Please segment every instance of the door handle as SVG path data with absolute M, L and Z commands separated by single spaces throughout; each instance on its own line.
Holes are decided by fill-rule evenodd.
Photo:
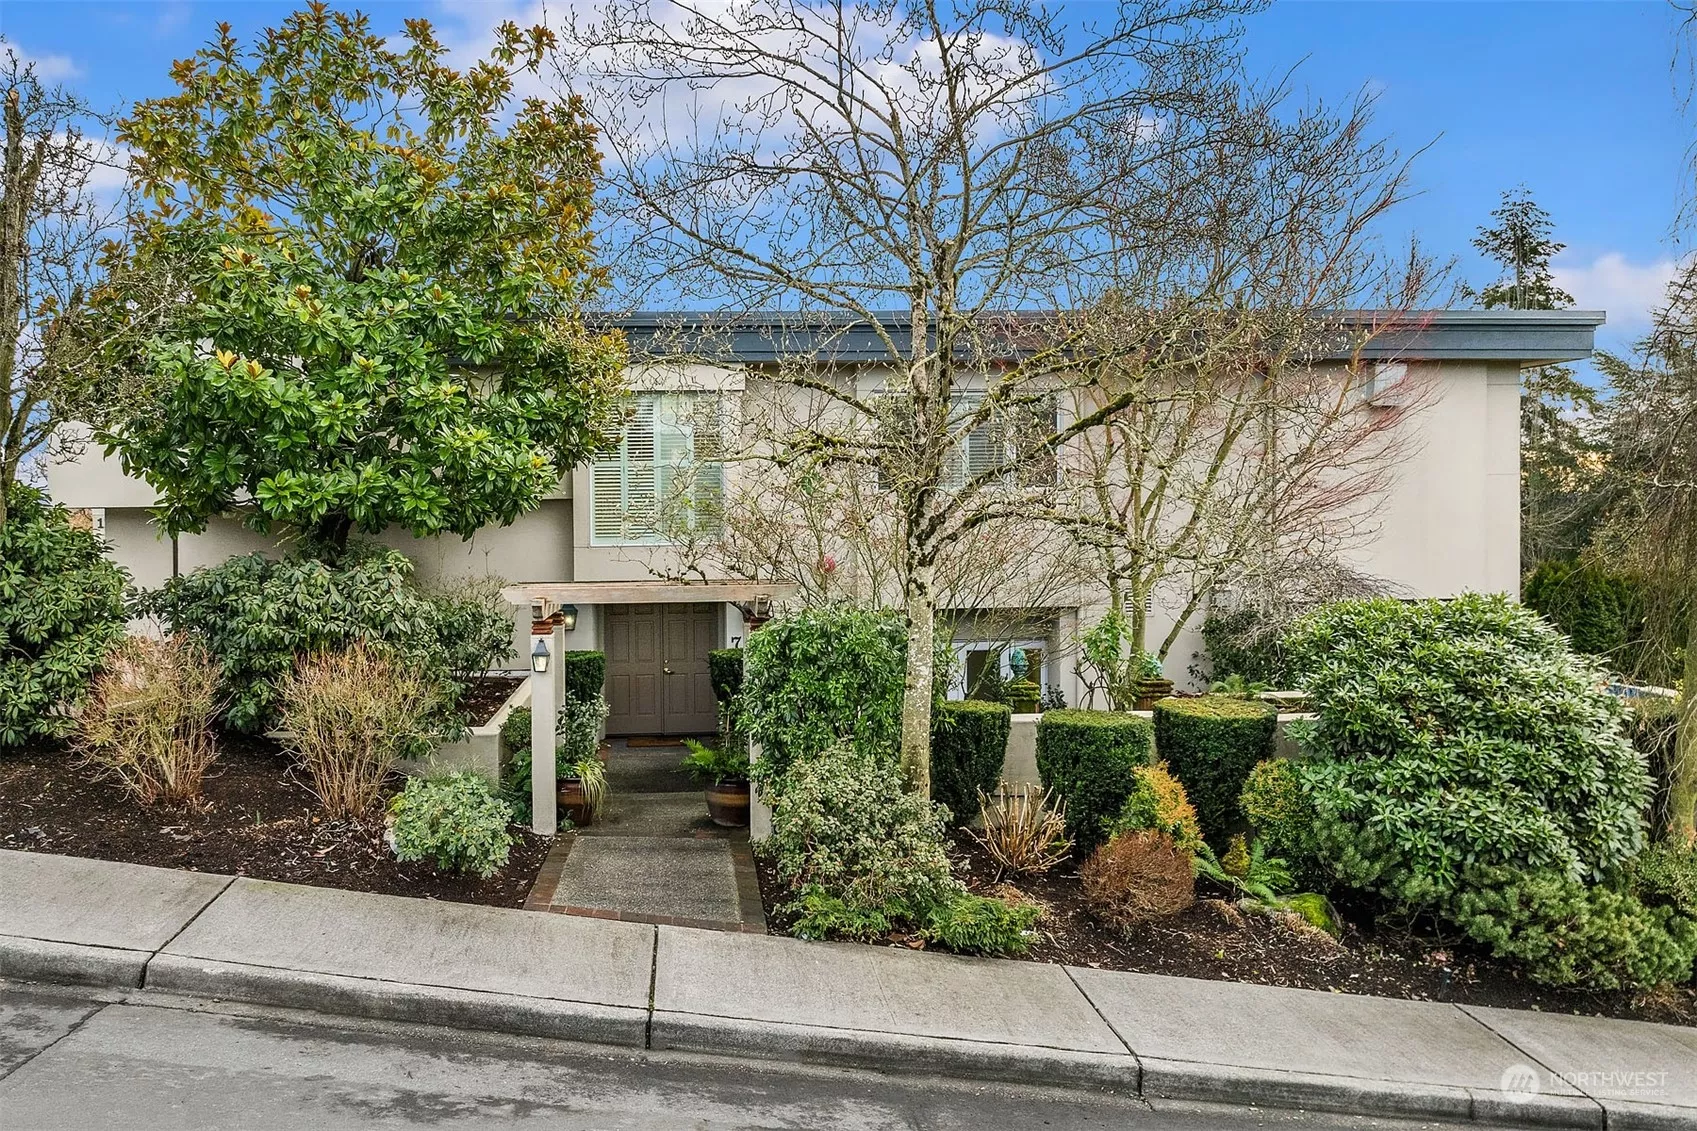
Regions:
M 663 674 L 674 674 L 672 670 L 668 667 L 663 667 Z

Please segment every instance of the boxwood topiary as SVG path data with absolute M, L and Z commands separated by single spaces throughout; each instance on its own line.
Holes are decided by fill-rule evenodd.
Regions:
M 604 691 L 606 671 L 605 656 L 601 651 L 578 650 L 564 652 L 560 659 L 566 694 L 581 702 L 590 702 L 602 696 Z
M 730 704 L 740 691 L 743 683 L 744 662 L 742 648 L 730 648 L 710 651 L 708 655 L 709 674 L 716 700 L 721 705 Z
M 0 749 L 20 746 L 31 739 L 64 736 L 73 720 L 61 710 L 79 701 L 110 646 L 124 636 L 126 620 L 124 604 L 125 573 L 103 556 L 103 544 L 91 531 L 74 526 L 66 509 L 47 504 L 41 492 L 16 484 L 9 490 L 7 520 L 0 527 Z
M 1154 704 L 1153 721 L 1157 754 L 1182 783 L 1196 810 L 1206 839 L 1216 847 L 1223 845 L 1244 819 L 1238 800 L 1251 768 L 1272 754 L 1277 713 L 1267 704 L 1239 698 L 1213 695 L 1196 698 L 1168 698 Z
M 1118 817 L 1134 787 L 1136 768 L 1153 763 L 1154 747 L 1153 729 L 1149 720 L 1133 714 L 1075 709 L 1045 711 L 1039 720 L 1037 732 L 1037 763 L 1043 784 L 1065 802 L 1068 831 L 1081 855 L 1103 841 L 1112 821 Z
M 977 815 L 979 790 L 990 792 L 999 780 L 1005 760 L 1012 713 L 1007 705 L 974 700 L 963 700 L 941 703 L 933 716 L 931 767 L 932 799 L 948 807 L 955 824 L 965 823 Z

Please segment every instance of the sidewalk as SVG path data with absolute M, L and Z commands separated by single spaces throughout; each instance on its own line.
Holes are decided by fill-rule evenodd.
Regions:
M 0 978 L 93 984 L 349 1014 L 656 1049 L 673 1049 L 953 1076 L 1099 1087 L 1151 1097 L 1526 1126 L 1666 1128 L 1697 1126 L 1697 1029 L 921 953 L 379 896 L 3 850 L 0 854 Z

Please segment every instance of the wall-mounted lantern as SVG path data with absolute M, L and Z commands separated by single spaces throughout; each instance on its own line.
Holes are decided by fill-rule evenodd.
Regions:
M 574 630 L 576 626 L 578 611 L 575 605 L 568 604 L 561 607 L 556 614 L 560 626 L 568 632 Z
M 551 653 L 545 636 L 537 636 L 531 654 L 532 671 L 538 674 L 544 674 L 548 672 Z

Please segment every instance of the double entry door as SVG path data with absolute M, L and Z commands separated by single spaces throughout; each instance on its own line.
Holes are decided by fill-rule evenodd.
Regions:
M 717 712 L 708 666 L 708 652 L 717 647 L 724 613 L 718 604 L 700 603 L 607 606 L 604 642 L 607 667 L 609 714 L 606 731 L 611 735 L 680 735 L 713 733 L 717 728 Z

